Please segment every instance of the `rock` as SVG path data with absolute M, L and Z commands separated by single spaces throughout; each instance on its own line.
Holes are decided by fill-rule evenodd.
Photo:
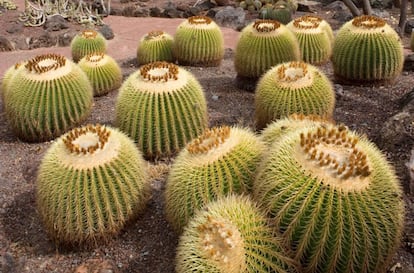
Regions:
M 215 3 L 219 6 L 228 6 L 230 3 L 230 1 L 228 0 L 215 0 Z
M 63 29 L 67 29 L 69 28 L 68 23 L 65 18 L 64 19 L 61 15 L 55 14 L 57 15 L 49 16 L 47 19 L 43 27 L 45 30 L 50 31 L 58 31 Z
M 403 70 L 406 71 L 414 71 L 414 53 L 412 54 L 406 55 L 405 58 Z
M 390 16 L 389 12 L 385 10 L 379 9 L 373 9 L 372 15 L 382 18 L 389 18 Z
M 203 0 L 205 1 L 196 2 L 196 5 L 195 6 L 199 8 L 199 9 L 204 11 L 207 10 L 208 10 L 216 6 L 212 1 L 208 0 Z
M 158 7 L 152 7 L 154 8 L 150 8 L 150 16 L 153 17 L 161 17 L 162 13 L 161 9 Z
M 22 22 L 10 22 L 6 30 L 6 32 L 10 34 L 20 33 L 24 30 L 23 29 L 24 26 Z
M 352 13 L 349 10 L 345 4 L 341 1 L 335 1 L 325 7 L 328 10 L 333 12 L 334 13 L 332 17 L 334 19 L 340 22 L 340 23 L 344 23 L 352 19 L 353 17 Z
M 414 26 L 414 19 L 408 19 L 406 23 L 404 31 L 406 32 L 404 33 L 411 34 L 413 32 Z
M 105 24 L 101 26 L 98 30 L 107 40 L 110 40 L 114 38 L 114 34 L 112 29 L 109 25 Z
M 162 17 L 171 18 L 183 18 L 184 16 L 183 17 L 184 12 L 177 10 L 176 6 L 172 5 L 174 4 L 168 3 L 171 4 L 166 6 L 168 7 L 165 7 L 163 14 L 162 12 Z
M 8 51 L 12 51 L 16 49 L 14 47 L 13 45 L 6 37 L 2 36 L 0 36 L 0 52 Z
M 370 0 L 372 8 L 385 9 L 392 8 L 393 2 L 393 0 Z
M 149 15 L 150 13 L 148 9 L 144 8 L 139 8 L 135 10 L 134 13 L 134 17 L 149 17 Z
M 34 38 L 30 40 L 29 49 L 32 49 L 44 47 L 51 47 L 56 45 L 57 43 L 57 39 L 52 37 L 49 33 L 50 32 L 45 31 L 43 34 L 38 37 Z
M 215 22 L 219 25 L 225 27 L 234 28 L 232 29 L 241 30 L 246 24 L 246 15 L 244 10 L 240 7 L 235 8 L 231 6 L 227 6 L 216 13 L 215 18 Z
M 73 38 L 77 33 L 76 32 L 70 33 L 71 32 L 66 32 L 58 36 L 58 42 L 59 46 L 70 46 L 71 42 Z
M 320 2 L 308 0 L 300 0 L 302 1 L 298 1 L 298 6 L 297 11 L 306 12 L 313 12 L 320 9 L 322 7 L 322 3 Z

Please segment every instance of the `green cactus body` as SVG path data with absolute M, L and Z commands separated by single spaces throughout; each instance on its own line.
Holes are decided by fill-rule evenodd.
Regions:
M 208 124 L 207 105 L 201 85 L 193 75 L 184 69 L 171 63 L 163 62 L 155 62 L 143 66 L 136 72 L 130 75 L 120 88 L 116 104 L 116 122 L 119 128 L 126 133 L 137 142 L 138 146 L 147 158 L 154 158 L 174 155 L 180 150 L 191 140 L 200 134 L 206 129 Z
M 167 181 L 166 190 L 166 214 L 169 221 L 178 232 L 181 232 L 184 227 L 197 209 L 201 208 L 207 203 L 220 197 L 232 193 L 247 193 L 252 189 L 253 177 L 262 154 L 264 146 L 253 132 L 246 129 L 224 126 L 226 127 L 216 127 L 210 130 L 206 130 L 203 135 L 189 143 L 181 152 L 177 157 L 173 164 Z
M 142 37 L 139 43 L 137 51 L 137 60 L 139 65 L 141 65 L 157 61 L 163 61 L 172 62 L 174 61 L 173 52 L 173 37 L 167 33 L 162 31 L 151 31 Z
M 210 203 L 203 209 L 197 212 L 195 216 L 190 221 L 180 238 L 176 256 L 176 273 L 201 272 L 218 273 L 222 272 L 231 273 L 262 273 L 273 272 L 278 273 L 297 272 L 295 263 L 288 256 L 288 252 L 282 247 L 281 243 L 267 223 L 267 219 L 253 202 L 245 196 L 239 196 L 231 195 Z
M 193 16 L 181 23 L 178 27 L 174 36 L 173 51 L 174 56 L 180 65 L 203 66 L 218 66 L 221 62 L 224 56 L 224 40 L 222 32 L 220 28 L 211 18 L 204 16 Z
M 340 80 L 353 83 L 357 82 L 366 83 L 385 81 L 392 81 L 402 72 L 404 59 L 401 41 L 396 32 L 383 19 L 372 16 L 360 16 L 344 24 L 337 33 L 333 50 L 332 60 L 335 76 Z
M 110 237 L 118 234 L 125 225 L 142 211 L 148 198 L 149 186 L 145 161 L 132 140 L 116 129 L 98 125 L 94 126 L 89 125 L 84 127 L 74 129 L 56 140 L 48 150 L 42 160 L 37 177 L 37 205 L 46 229 L 50 235 L 58 244 L 67 245 L 81 245 L 86 246 L 98 244 L 102 241 L 108 241 Z
M 317 16 L 311 15 L 307 15 L 302 17 L 306 17 L 306 21 L 311 22 L 313 21 L 314 22 L 319 24 L 319 27 L 323 29 L 328 36 L 330 41 L 331 41 L 331 45 L 333 45 L 335 37 L 332 29 L 328 22 Z
M 306 128 L 292 132 L 271 148 L 268 155 L 259 168 L 254 185 L 254 198 L 270 215 L 277 231 L 281 232 L 285 242 L 294 252 L 293 258 L 302 264 L 303 272 L 346 273 L 363 272 L 367 273 L 386 272 L 393 255 L 399 246 L 403 228 L 404 208 L 401 189 L 395 172 L 382 153 L 368 140 L 348 130 L 343 126 L 324 125 L 316 128 Z
M 94 96 L 101 96 L 106 94 L 120 87 L 122 83 L 122 73 L 121 69 L 116 61 L 111 57 L 103 53 L 93 53 L 87 55 L 83 58 L 82 58 L 78 64 L 81 69 L 85 72 L 93 87 Z
M 292 19 L 292 11 L 291 9 L 286 2 L 282 1 L 278 1 L 275 5 L 267 4 L 260 9 L 259 18 L 262 19 L 267 19 L 276 20 L 283 24 L 288 24 Z
M 332 84 L 326 76 L 317 67 L 301 62 L 288 62 L 276 66 L 267 71 L 260 80 L 256 88 L 255 95 L 255 112 L 256 126 L 259 130 L 265 127 L 272 121 L 296 113 L 307 115 L 318 115 L 325 118 L 332 118 L 335 102 L 335 95 Z
M 302 16 L 290 22 L 287 26 L 296 36 L 298 40 L 300 46 L 301 56 L 302 60 L 308 63 L 317 65 L 318 64 L 322 64 L 328 61 L 331 55 L 332 51 L 332 46 L 331 41 L 325 29 L 323 29 L 319 22 L 312 17 Z
M 274 20 L 256 20 L 256 21 L 246 26 L 242 31 L 238 42 L 235 51 L 234 63 L 236 72 L 238 77 L 245 78 L 257 79 L 269 69 L 277 64 L 289 61 L 296 61 L 300 60 L 300 51 L 298 42 L 294 34 L 288 29 L 285 26 Z
M 6 116 L 11 127 L 17 136 L 25 141 L 36 142 L 51 140 L 79 124 L 86 119 L 90 112 L 92 107 L 93 98 L 92 87 L 85 73 L 75 64 L 63 56 L 54 54 L 46 54 L 37 56 L 26 62 L 25 64 L 12 79 L 8 85 L 7 91 L 4 98 Z
M 5 93 L 7 92 L 9 84 L 14 76 L 18 73 L 18 71 L 24 67 L 24 62 L 19 62 L 14 65 L 10 67 L 4 72 L 3 77 L 1 83 L 1 97 L 4 103 Z
M 73 38 L 70 45 L 71 49 L 72 58 L 74 62 L 78 62 L 84 57 L 89 54 L 96 53 L 106 53 L 107 41 L 103 35 L 96 31 L 91 29 L 86 29 L 88 30 L 84 30 Z

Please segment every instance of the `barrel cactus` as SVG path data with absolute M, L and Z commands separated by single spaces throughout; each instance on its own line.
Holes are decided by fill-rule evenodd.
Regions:
M 403 228 L 404 207 L 400 185 L 393 168 L 375 145 L 367 139 L 349 130 L 344 126 L 338 126 L 326 125 L 295 131 L 285 136 L 278 144 L 273 146 L 259 168 L 254 185 L 254 198 L 268 213 L 278 232 L 282 234 L 285 243 L 293 249 L 293 259 L 300 261 L 304 272 L 346 273 L 361 272 L 386 272 L 392 257 L 399 246 Z
M 1 97 L 4 103 L 5 93 L 7 92 L 8 86 L 12 79 L 18 72 L 23 66 L 24 68 L 24 62 L 18 62 L 8 68 L 4 73 L 1 82 Z
M 163 61 L 172 62 L 174 61 L 173 52 L 173 37 L 169 34 L 163 31 L 158 30 L 156 31 L 151 31 L 146 34 L 140 39 L 137 51 L 137 60 L 139 65 L 141 65 L 157 61 Z
M 267 71 L 260 80 L 256 88 L 255 95 L 255 111 L 256 127 L 260 129 L 264 128 L 270 122 L 283 117 L 289 116 L 290 114 L 299 113 L 307 115 L 313 114 L 328 118 L 332 117 L 335 104 L 335 95 L 332 83 L 317 67 L 303 62 L 288 62 L 276 66 Z
M 288 24 L 292 19 L 292 11 L 290 7 L 287 2 L 286 2 L 282 0 L 280 1 L 279 1 L 275 4 L 267 4 L 265 5 L 260 9 L 259 16 L 260 19 L 267 19 L 276 20 L 283 24 Z
M 136 147 L 133 141 L 124 134 L 114 128 L 98 125 L 89 125 L 74 129 L 59 138 L 50 146 L 41 162 L 37 178 L 37 205 L 46 229 L 49 234 L 58 244 L 75 246 L 80 245 L 84 246 L 95 245 L 102 241 L 106 241 L 111 237 L 117 235 L 126 224 L 140 213 L 144 207 L 148 198 L 149 188 L 146 166 L 141 153 Z
M 115 107 L 116 117 L 116 123 L 118 127 L 136 141 L 138 146 L 147 158 L 153 158 L 173 156 L 191 140 L 200 134 L 206 129 L 208 124 L 207 105 L 203 90 L 196 78 L 188 71 L 174 64 L 166 62 L 154 62 L 142 66 L 125 80 L 120 89 Z
M 84 57 L 89 54 L 96 53 L 106 53 L 107 41 L 104 36 L 100 33 L 92 29 L 87 29 L 82 31 L 73 38 L 70 45 L 71 49 L 72 58 L 74 62 L 78 62 Z
M 206 272 L 217 273 L 221 272 L 232 273 L 263 273 L 271 272 L 280 273 L 297 272 L 295 262 L 288 258 L 288 252 L 282 245 L 269 226 L 266 217 L 248 197 L 231 195 L 210 203 L 202 210 L 198 211 L 188 224 L 180 238 L 176 256 L 176 273 L 199 272 Z
M 85 72 L 92 85 L 93 89 L 94 96 L 101 96 L 106 94 L 120 87 L 122 83 L 122 72 L 120 67 L 116 61 L 111 57 L 103 53 L 93 53 L 87 55 L 80 60 L 78 64 L 81 69 Z
M 177 27 L 174 37 L 173 49 L 173 53 L 179 64 L 183 65 L 200 66 L 218 66 L 221 62 L 224 56 L 224 40 L 222 32 L 219 26 L 210 18 L 206 16 L 193 16 L 188 18 Z
M 4 99 L 6 116 L 11 127 L 16 135 L 23 140 L 31 142 L 37 142 L 50 140 L 64 133 L 79 124 L 88 117 L 92 107 L 93 94 L 91 85 L 85 73 L 74 63 L 63 56 L 54 54 L 39 55 L 27 61 L 11 80 L 8 85 Z
M 169 221 L 177 231 L 181 232 L 184 227 L 197 209 L 201 208 L 207 203 L 220 197 L 232 193 L 247 193 L 252 189 L 253 177 L 257 166 L 260 161 L 264 146 L 255 134 L 249 130 L 236 127 L 216 127 L 206 131 L 200 136 L 189 143 L 176 158 L 172 166 L 166 185 L 166 214 Z
M 382 19 L 377 17 L 364 15 L 357 17 L 343 25 L 337 33 L 333 49 L 332 61 L 335 75 L 341 81 L 353 83 L 363 83 L 388 82 L 393 80 L 402 72 L 404 59 L 402 43 L 396 31 Z

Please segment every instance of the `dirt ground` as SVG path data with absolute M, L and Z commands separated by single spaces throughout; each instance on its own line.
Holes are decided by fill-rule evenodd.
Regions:
M 42 272 L 77 273 L 93 272 L 144 273 L 163 272 L 167 273 L 174 272 L 174 259 L 178 238 L 165 219 L 163 194 L 165 180 L 169 167 L 169 162 L 148 163 L 152 174 L 152 196 L 143 214 L 134 222 L 127 226 L 123 232 L 109 243 L 89 250 L 56 248 L 44 231 L 36 210 L 35 197 L 35 186 L 36 172 L 43 155 L 50 145 L 50 142 L 29 144 L 21 141 L 14 136 L 7 125 L 1 100 L 0 102 L 0 264 L 0 272 L 5 273 Z M 414 88 L 414 71 L 405 71 L 394 84 L 387 86 L 366 87 L 360 86 L 336 85 L 336 104 L 334 118 L 337 123 L 343 123 L 350 128 L 366 135 L 383 149 L 389 159 L 395 167 L 406 192 L 405 197 L 407 212 L 406 230 L 400 248 L 395 256 L 392 264 L 397 272 L 414 272 L 414 257 L 410 246 L 414 241 L 414 214 L 413 197 L 409 193 L 409 180 L 405 165 L 409 158 L 414 138 L 387 149 L 383 148 L 380 135 L 381 129 L 386 121 L 401 110 L 399 99 Z M 203 87 L 207 98 L 211 126 L 225 124 L 246 126 L 254 129 L 254 94 L 237 88 L 234 82 L 236 76 L 232 59 L 234 52 L 227 48 L 223 63 L 217 68 L 185 67 L 195 75 Z M 118 91 L 114 91 L 105 96 L 96 98 L 92 112 L 86 123 L 99 123 L 113 125 L 114 119 L 114 106 Z M 119 60 L 125 77 L 137 69 L 136 60 L 132 59 Z M 334 81 L 331 62 L 320 68 Z M 10 18 L 4 15 L 0 17 L 0 26 L 4 26 Z M 403 42 L 408 47 L 407 36 Z M 31 35 L 36 35 L 36 30 L 32 30 Z M 160 4 L 161 0 L 153 3 Z

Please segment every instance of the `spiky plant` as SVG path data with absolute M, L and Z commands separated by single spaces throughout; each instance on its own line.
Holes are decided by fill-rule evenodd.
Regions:
M 115 108 L 116 114 L 116 123 L 118 127 L 136 141 L 138 146 L 147 158 L 154 158 L 174 155 L 180 150 L 191 140 L 200 134 L 206 129 L 208 124 L 207 105 L 203 90 L 197 79 L 188 71 L 174 64 L 166 62 L 154 62 L 149 64 L 141 66 L 139 70 L 129 76 L 120 88 Z
M 333 44 L 335 37 L 333 31 L 331 27 L 327 21 L 318 16 L 312 15 L 305 15 L 301 17 L 305 17 L 307 22 L 313 22 L 319 24 L 319 27 L 323 30 L 324 30 L 326 34 L 327 34 L 332 45 L 334 45 Z
M 173 53 L 179 64 L 183 65 L 200 66 L 218 66 L 221 62 L 224 56 L 224 40 L 222 32 L 219 26 L 210 18 L 206 16 L 192 16 L 183 21 L 177 28 L 174 36 Z
M 404 207 L 400 185 L 394 170 L 385 157 L 372 142 L 348 130 L 343 126 L 324 125 L 316 128 L 312 127 L 295 131 L 285 136 L 278 144 L 273 146 L 268 155 L 259 168 L 254 185 L 254 198 L 269 214 L 277 230 L 282 233 L 285 243 L 291 247 L 294 253 L 293 258 L 302 264 L 303 272 L 346 273 L 363 272 L 368 273 L 385 272 L 400 242 L 403 227 Z
M 341 27 L 336 36 L 333 51 L 332 60 L 335 76 L 340 80 L 352 83 L 359 82 L 357 83 L 388 82 L 393 80 L 402 72 L 404 59 L 401 40 L 395 30 L 382 19 L 377 17 L 364 15 L 357 17 L 346 23 Z
M 116 61 L 111 57 L 103 53 L 93 53 L 87 55 L 80 60 L 78 64 L 81 69 L 85 72 L 93 87 L 94 96 L 101 96 L 106 94 L 120 87 L 122 83 L 122 72 L 120 67 Z
M 325 27 L 324 29 L 320 22 L 313 16 L 302 16 L 291 21 L 287 26 L 296 36 L 298 40 L 300 46 L 301 56 L 302 60 L 308 63 L 313 64 L 322 64 L 328 61 L 331 55 L 332 51 L 332 44 Z
M 139 65 L 141 65 L 157 61 L 163 61 L 172 62 L 174 61 L 173 52 L 173 37 L 169 34 L 163 31 L 156 30 L 158 31 L 151 31 L 144 35 L 140 40 L 138 45 L 137 54 L 137 60 Z
M 17 62 L 17 63 L 8 68 L 4 73 L 1 82 L 1 97 L 4 103 L 5 93 L 7 92 L 8 86 L 12 79 L 18 72 L 23 66 L 24 68 L 24 62 Z
M 282 0 L 274 4 L 267 4 L 265 5 L 260 9 L 259 16 L 260 19 L 267 19 L 276 20 L 283 24 L 288 24 L 292 19 L 292 12 L 291 8 L 288 3 Z
M 37 206 L 47 231 L 58 244 L 69 245 L 94 245 L 102 241 L 106 241 L 112 236 L 118 234 L 128 221 L 134 218 L 144 208 L 148 195 L 149 185 L 147 178 L 146 166 L 142 156 L 131 139 L 116 129 L 99 125 L 90 125 L 74 129 L 56 140 L 48 150 L 42 160 L 37 177 Z
M 255 112 L 256 126 L 259 130 L 263 128 L 272 121 L 296 113 L 308 115 L 312 114 L 327 118 L 332 118 L 335 102 L 335 95 L 332 84 L 328 78 L 315 66 L 301 62 L 288 62 L 276 66 L 267 71 L 260 80 L 256 88 L 255 95 Z
M 235 69 L 237 73 L 238 80 L 249 79 L 256 80 L 270 68 L 280 63 L 291 61 L 300 61 L 300 51 L 298 42 L 294 34 L 285 26 L 274 20 L 256 20 L 245 27 L 242 31 L 236 46 L 234 60 Z
M 195 216 L 190 221 L 180 238 L 176 256 L 176 273 L 199 272 L 217 273 L 221 272 L 232 273 L 258 273 L 273 272 L 278 273 L 297 272 L 295 263 L 289 258 L 287 250 L 283 248 L 280 242 L 268 225 L 267 220 L 264 215 L 254 203 L 248 197 L 231 195 L 210 203 L 203 209 L 197 212 Z
M 107 41 L 104 36 L 100 33 L 92 29 L 85 29 L 78 34 L 72 39 L 70 47 L 71 47 L 71 52 L 73 61 L 77 63 L 84 57 L 89 54 L 96 53 L 106 53 Z
M 78 66 L 63 56 L 54 54 L 39 55 L 27 61 L 11 80 L 8 85 L 7 91 L 4 95 L 6 117 L 12 129 L 17 136 L 25 141 L 34 142 L 46 141 L 54 138 L 60 135 L 81 123 L 89 115 L 92 105 L 93 96 L 92 92 L 92 88 L 86 75 Z
M 167 180 L 166 189 L 166 212 L 167 218 L 174 228 L 180 233 L 196 210 L 202 207 L 207 203 L 220 197 L 232 193 L 247 193 L 252 189 L 253 177 L 257 166 L 260 161 L 264 146 L 253 132 L 243 128 L 223 126 L 225 127 L 216 127 L 205 131 L 202 135 L 191 142 L 183 149 L 174 162 Z

